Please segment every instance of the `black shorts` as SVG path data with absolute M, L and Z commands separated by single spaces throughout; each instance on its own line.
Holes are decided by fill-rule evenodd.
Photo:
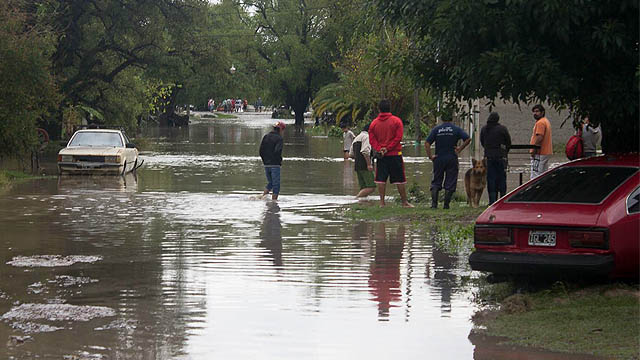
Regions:
M 400 155 L 393 156 L 385 156 L 377 160 L 375 183 L 386 183 L 389 178 L 391 184 L 406 184 L 406 180 L 404 168 L 403 157 Z

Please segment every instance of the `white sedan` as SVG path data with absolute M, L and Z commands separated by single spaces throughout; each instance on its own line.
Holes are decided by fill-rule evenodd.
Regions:
M 134 170 L 139 166 L 138 151 L 122 131 L 111 129 L 85 129 L 76 131 L 65 148 L 58 152 L 58 168 L 60 174 L 108 174 L 123 175 Z

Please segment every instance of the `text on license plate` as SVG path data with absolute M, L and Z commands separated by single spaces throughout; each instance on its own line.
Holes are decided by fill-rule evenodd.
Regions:
M 556 246 L 556 231 L 534 231 L 532 230 L 529 232 L 528 245 L 533 246 Z

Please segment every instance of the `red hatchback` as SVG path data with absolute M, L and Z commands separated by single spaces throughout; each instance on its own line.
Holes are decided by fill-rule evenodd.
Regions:
M 559 275 L 578 274 L 582 275 L 638 278 L 640 274 L 640 155 L 635 154 L 607 155 L 578 160 L 564 164 L 519 187 L 489 207 L 476 220 L 474 235 L 475 252 L 471 254 L 469 261 L 472 269 L 504 275 L 532 274 L 536 275 L 551 274 Z

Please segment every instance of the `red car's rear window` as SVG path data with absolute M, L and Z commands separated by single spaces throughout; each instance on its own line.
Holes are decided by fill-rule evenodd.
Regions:
M 633 175 L 638 172 L 638 168 L 625 167 L 584 166 L 582 167 L 566 167 L 555 169 L 550 173 L 524 188 L 509 198 L 508 202 L 543 202 L 566 203 L 578 203 L 597 204 L 601 202 L 620 185 Z

